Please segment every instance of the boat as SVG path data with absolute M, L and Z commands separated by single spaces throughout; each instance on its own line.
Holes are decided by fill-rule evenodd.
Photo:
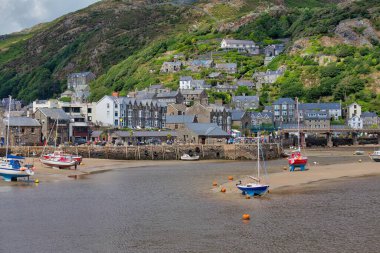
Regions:
M 59 157 L 54 157 L 46 159 L 47 158 L 41 158 L 39 159 L 41 163 L 45 165 L 50 167 L 62 169 L 73 167 L 74 165 L 76 169 L 77 163 L 77 161 L 73 160 L 71 156 L 61 156 Z
M 249 177 L 255 181 L 255 182 L 248 183 L 244 185 L 242 184 L 238 184 L 236 185 L 239 190 L 241 190 L 243 195 L 256 196 L 261 196 L 265 194 L 268 190 L 269 189 L 269 185 L 260 183 L 260 138 L 257 138 L 257 151 L 258 149 L 257 156 L 257 177 L 251 177 L 253 176 Z
M 13 181 L 17 181 L 17 178 L 24 177 L 29 177 L 34 175 L 34 167 L 31 165 L 25 165 L 24 167 L 23 163 L 24 157 L 18 156 L 9 155 L 8 153 L 9 149 L 9 128 L 10 108 L 12 96 L 9 96 L 9 106 L 7 127 L 6 138 L 6 152 L 5 156 L 0 162 L 0 176 L 2 176 L 4 180 L 8 182 Z
M 188 161 L 194 161 L 199 160 L 199 155 L 190 156 L 189 154 L 184 154 L 181 156 L 181 160 Z
M 52 153 L 43 155 L 43 158 L 46 159 L 51 159 L 55 158 L 71 156 L 73 160 L 75 160 L 79 165 L 82 161 L 82 156 L 69 154 L 64 152 L 65 151 L 57 150 Z
M 289 170 L 294 172 L 295 168 L 300 168 L 301 172 L 305 170 L 305 167 L 308 161 L 308 159 L 307 157 L 302 155 L 301 150 L 300 137 L 301 139 L 300 132 L 300 121 L 299 112 L 298 107 L 299 109 L 298 99 L 296 98 L 297 115 L 298 135 L 298 149 L 289 156 L 288 160 Z
M 372 160 L 376 162 L 380 162 L 380 150 L 376 151 L 375 151 L 371 154 L 369 156 Z
M 13 181 L 17 181 L 17 178 L 24 177 L 30 178 L 29 177 L 34 175 L 34 167 L 31 165 L 24 165 L 23 163 L 24 157 L 8 155 L 0 161 L 0 176 L 2 176 L 4 180 L 8 182 Z

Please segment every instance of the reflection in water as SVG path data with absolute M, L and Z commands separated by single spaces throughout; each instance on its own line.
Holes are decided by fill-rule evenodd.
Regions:
M 356 252 L 376 252 L 380 245 L 380 223 L 378 218 L 380 213 L 379 178 L 362 178 L 330 183 L 320 183 L 301 191 L 289 191 L 284 194 L 270 194 L 263 198 L 246 199 L 239 194 L 211 193 L 210 188 L 214 180 L 221 182 L 231 175 L 248 174 L 252 169 L 252 163 L 242 162 L 238 163 L 223 162 L 211 164 L 206 163 L 194 164 L 184 163 L 179 166 L 163 166 L 138 168 L 113 171 L 107 173 L 88 176 L 88 180 L 69 181 L 41 184 L 37 187 L 0 187 L 0 252 L 212 252 Z M 245 212 L 251 215 L 251 221 L 242 221 L 242 216 Z

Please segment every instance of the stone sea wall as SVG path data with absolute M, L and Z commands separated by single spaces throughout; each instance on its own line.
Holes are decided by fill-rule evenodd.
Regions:
M 214 159 L 239 160 L 253 160 L 257 158 L 257 146 L 253 144 L 235 144 L 227 145 L 223 144 L 217 145 L 193 145 L 173 145 L 151 146 L 120 146 L 116 147 L 82 146 L 78 146 L 62 147 L 61 149 L 69 153 L 80 155 L 85 158 L 111 159 L 122 160 L 178 160 L 184 153 L 193 154 L 198 153 L 200 158 L 205 160 Z M 11 153 L 28 157 L 32 156 L 39 157 L 43 151 L 44 147 L 30 146 L 31 147 L 21 146 L 19 147 L 11 147 Z M 282 151 L 278 144 L 263 144 L 262 147 L 265 159 L 275 159 L 280 157 Z M 54 151 L 54 148 L 46 147 L 44 153 L 49 153 Z M 5 153 L 0 150 L 0 154 Z

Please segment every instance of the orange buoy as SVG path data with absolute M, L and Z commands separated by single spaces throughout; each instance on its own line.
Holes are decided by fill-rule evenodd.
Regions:
M 228 179 L 228 180 L 232 181 L 233 180 L 233 176 L 229 176 Z
M 248 195 L 246 195 L 245 199 L 250 199 L 252 198 Z
M 215 186 L 217 186 L 217 182 L 215 180 L 212 185 Z
M 226 193 L 226 188 L 222 187 L 224 188 L 221 188 L 221 192 L 224 193 Z
M 248 214 L 243 214 L 242 217 L 243 220 L 250 220 L 250 215 Z

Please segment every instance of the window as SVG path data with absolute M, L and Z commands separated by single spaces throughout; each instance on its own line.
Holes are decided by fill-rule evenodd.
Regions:
M 24 134 L 25 133 L 25 129 L 23 128 L 21 128 L 21 133 Z
M 87 111 L 87 113 L 92 113 L 92 108 L 88 108 Z
M 118 104 L 116 102 L 115 104 L 115 108 L 117 109 L 118 108 Z
M 280 108 L 280 106 L 278 105 L 274 105 L 274 109 L 277 110 L 281 109 Z
M 118 112 L 115 112 L 115 117 L 118 117 Z
M 282 104 L 282 109 L 285 110 L 287 109 L 287 105 L 285 103 L 283 106 Z
M 92 122 L 90 121 L 92 121 L 92 116 L 88 116 L 88 121 Z
M 158 116 L 158 112 L 156 110 L 154 113 L 154 116 L 157 120 Z
M 215 115 L 212 120 L 212 123 L 217 123 L 217 117 Z
M 138 113 L 140 118 L 142 118 L 143 114 L 143 111 L 141 110 L 140 109 Z
M 154 127 L 158 127 L 158 121 L 156 119 L 154 122 Z
M 107 109 L 111 108 L 110 107 L 109 103 L 107 103 Z
M 110 111 L 107 111 L 107 118 L 111 117 L 110 116 Z
M 33 128 L 31 128 L 31 133 L 35 133 L 35 129 Z
M 178 129 L 178 124 L 175 124 L 175 129 Z
M 128 117 L 132 117 L 133 110 L 132 109 L 128 109 Z

